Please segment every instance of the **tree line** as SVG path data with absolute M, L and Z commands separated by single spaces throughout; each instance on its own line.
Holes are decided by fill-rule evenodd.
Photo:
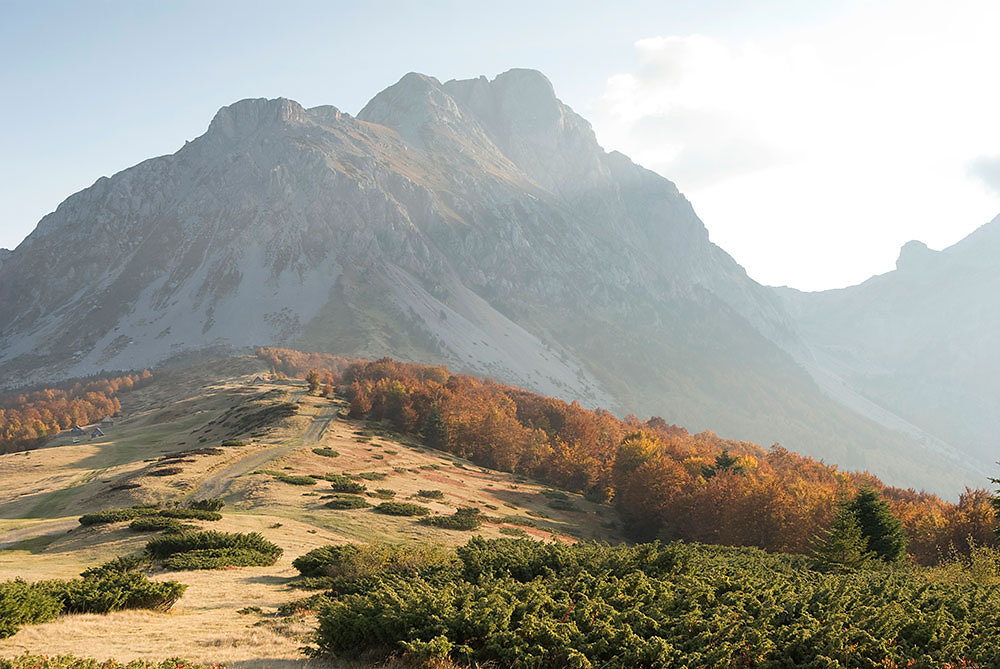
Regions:
M 0 395 L 0 452 L 5 453 L 27 450 L 35 447 L 51 435 L 76 425 L 85 425 L 115 414 L 121 409 L 118 394 L 148 382 L 152 377 L 151 371 L 145 370 L 139 373 L 75 382 L 54 387 Z
M 266 359 L 278 359 L 283 368 L 303 377 L 312 370 L 321 378 L 329 371 L 349 402 L 351 417 L 388 421 L 399 433 L 421 438 L 427 445 L 459 455 L 484 466 L 532 477 L 549 484 L 582 493 L 591 499 L 615 504 L 633 540 L 677 539 L 799 553 L 810 552 L 816 532 L 830 525 L 840 505 L 866 488 L 884 499 L 906 533 L 908 553 L 918 562 L 929 565 L 953 549 L 967 550 L 970 538 L 977 545 L 995 546 L 996 517 L 989 491 L 968 488 L 954 504 L 932 494 L 888 486 L 870 472 L 850 472 L 792 452 L 776 444 L 767 449 L 750 442 L 722 439 L 710 431 L 694 434 L 657 416 L 644 420 L 631 415 L 621 419 L 602 409 L 592 410 L 492 381 L 449 372 L 445 367 L 404 363 L 385 358 L 374 361 L 336 359 L 332 369 L 313 370 L 296 368 L 293 361 L 309 360 L 298 353 L 268 348 Z

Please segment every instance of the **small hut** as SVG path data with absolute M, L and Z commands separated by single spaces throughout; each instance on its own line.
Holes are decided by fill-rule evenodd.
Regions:
M 84 434 L 84 430 L 78 425 L 74 425 L 70 431 L 70 434 L 74 436 L 81 436 Z
M 96 427 L 90 434 L 91 438 L 96 438 L 105 436 L 105 433 L 98 427 Z
M 113 426 L 113 422 L 110 416 L 106 416 L 100 421 L 100 425 L 103 427 L 109 427 Z

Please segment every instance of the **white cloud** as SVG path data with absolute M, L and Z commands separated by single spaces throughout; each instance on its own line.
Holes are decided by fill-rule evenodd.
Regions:
M 1000 151 L 1000 124 L 995 123 L 1000 93 L 993 83 L 995 64 L 1000 61 L 1000 3 L 969 2 L 944 5 L 887 2 L 861 6 L 832 23 L 754 40 L 722 39 L 704 35 L 652 37 L 635 42 L 636 66 L 609 79 L 595 114 L 595 130 L 607 148 L 617 149 L 678 183 L 694 204 L 717 242 L 733 254 L 757 280 L 814 289 L 844 285 L 892 268 L 900 244 L 917 237 L 936 249 L 954 242 L 1000 212 L 1000 162 L 974 161 L 976 157 Z
M 977 158 L 970 163 L 969 170 L 970 175 L 979 179 L 984 184 L 998 194 L 1000 194 L 1000 155 L 995 156 L 981 156 Z

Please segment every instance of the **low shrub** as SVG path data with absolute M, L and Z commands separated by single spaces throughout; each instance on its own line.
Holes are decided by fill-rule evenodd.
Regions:
M 152 566 L 152 562 L 147 555 L 134 555 L 120 556 L 95 567 L 90 567 L 81 573 L 81 577 L 88 578 L 103 576 L 114 573 L 127 573 L 142 570 Z
M 444 498 L 444 493 L 440 490 L 422 490 L 417 491 L 416 496 L 427 499 L 439 500 Z
M 281 616 L 288 616 L 321 610 L 330 602 L 330 598 L 324 593 L 319 593 L 283 604 L 278 607 L 278 614 Z
M 394 490 L 381 488 L 382 489 L 377 489 L 368 495 L 374 496 L 379 499 L 389 500 L 395 497 L 396 493 Z
M 253 550 L 234 548 L 208 548 L 187 551 L 174 554 L 162 560 L 164 567 L 171 570 L 200 570 L 217 569 L 233 566 L 271 566 L 278 557 Z
M 563 499 L 551 499 L 547 506 L 553 509 L 557 510 L 573 512 L 579 512 L 580 510 L 573 502 Z
M 267 540 L 258 533 L 227 533 L 215 531 L 205 531 L 163 535 L 148 542 L 145 548 L 148 554 L 159 559 L 165 559 L 181 553 L 214 549 L 229 549 L 261 553 L 261 564 L 273 564 L 283 552 L 281 548 Z
M 537 527 L 537 523 L 533 520 L 521 516 L 511 515 L 502 517 L 502 522 L 508 523 L 508 524 L 526 527 Z
M 229 439 L 222 441 L 220 445 L 223 447 L 238 447 L 245 446 L 246 442 L 242 440 L 234 439 Z
M 294 560 L 293 565 L 303 577 L 330 577 L 354 582 L 372 577 L 395 575 L 424 575 L 440 573 L 444 571 L 455 572 L 459 564 L 454 550 L 438 544 L 411 543 L 405 544 L 376 544 L 348 544 L 324 546 L 310 551 Z
M 328 508 L 340 510 L 356 509 L 367 508 L 371 506 L 363 497 L 357 495 L 345 494 L 334 495 L 334 497 L 323 506 Z
M 350 478 L 355 479 L 359 479 L 373 481 L 377 481 L 384 480 L 388 475 L 383 472 L 363 472 L 355 474 L 343 474 Z
M 145 609 L 167 611 L 182 595 L 187 586 L 176 582 L 151 581 L 143 574 L 134 572 L 110 572 L 100 575 L 66 581 L 52 581 L 43 583 L 45 588 L 62 602 L 64 612 L 75 613 L 100 613 L 128 609 Z
M 335 492 L 357 494 L 366 491 L 366 486 L 353 480 L 345 475 L 333 475 L 328 477 L 332 488 Z
M 182 524 L 179 520 L 158 515 L 154 515 L 134 519 L 129 525 L 129 529 L 136 532 L 156 532 L 160 531 L 175 532 L 181 532 L 186 526 Z
M 311 476 L 305 475 L 292 475 L 276 471 L 267 471 L 262 472 L 271 475 L 275 480 L 292 485 L 315 485 L 318 481 Z
M 166 467 L 146 472 L 146 475 L 151 476 L 163 477 L 176 475 L 181 473 L 184 471 L 182 467 L 172 466 L 174 467 Z
M 23 625 L 43 623 L 53 619 L 62 611 L 62 602 L 47 589 L 36 584 L 30 584 L 22 579 L 0 583 L 0 639 L 14 635 Z
M 312 452 L 318 455 L 326 457 L 337 457 L 341 454 L 337 451 L 327 447 L 322 447 L 320 448 L 313 448 Z
M 154 506 L 138 506 L 126 508 L 109 509 L 93 513 L 85 514 L 79 518 L 79 524 L 86 526 L 119 522 L 130 521 L 142 516 L 152 515 L 158 513 L 160 509 Z
M 467 531 L 471 531 L 479 528 L 483 522 L 483 513 L 477 508 L 468 507 L 470 508 L 459 508 L 454 514 L 446 516 L 433 516 L 422 519 L 421 522 L 425 524 L 445 529 Z
M 523 529 L 518 527 L 503 527 L 499 528 L 499 533 L 506 535 L 525 538 L 529 536 L 527 532 Z
M 410 503 L 394 502 L 384 502 L 373 508 L 375 512 L 386 515 L 399 516 L 425 516 L 430 514 L 430 509 L 420 505 Z
M 209 498 L 200 500 L 193 501 L 188 504 L 189 509 L 200 511 L 217 512 L 221 510 L 225 505 L 223 498 Z
M 172 508 L 159 511 L 157 515 L 167 518 L 180 519 L 192 519 L 212 521 L 216 521 L 221 520 L 222 515 L 216 511 L 193 508 Z

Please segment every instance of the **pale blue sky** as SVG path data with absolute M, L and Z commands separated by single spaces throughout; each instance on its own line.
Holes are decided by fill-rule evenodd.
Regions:
M 821 240 L 844 218 L 816 218 L 816 201 L 797 200 L 783 185 L 782 166 L 824 163 L 822 141 L 813 150 L 806 129 L 782 139 L 761 120 L 781 116 L 738 89 L 749 79 L 769 98 L 803 77 L 796 64 L 807 63 L 822 71 L 857 44 L 869 50 L 873 69 L 883 55 L 875 38 L 855 35 L 857 25 L 893 26 L 906 4 L 889 3 L 874 17 L 867 3 L 773 2 L 434 2 L 167 2 L 52 2 L 4 0 L 0 2 L 0 147 L 0 247 L 14 248 L 42 217 L 73 192 L 149 157 L 169 153 L 203 132 L 219 107 L 245 97 L 289 97 L 309 106 L 328 103 L 355 114 L 371 96 L 413 70 L 442 79 L 491 76 L 515 66 L 543 70 L 562 99 L 591 120 L 605 148 L 618 148 L 677 182 L 693 202 L 715 239 L 760 280 L 812 288 L 842 285 L 890 267 L 898 244 L 919 236 L 934 247 L 949 243 L 1000 212 L 1000 200 L 967 172 L 966 162 L 1000 156 L 1000 138 L 983 135 L 981 151 L 954 157 L 948 166 L 983 197 L 935 229 L 932 208 L 924 222 L 903 211 L 896 221 L 885 220 L 903 195 L 889 188 L 879 207 L 857 203 L 858 216 L 873 211 L 858 233 L 883 225 L 887 232 L 869 255 L 846 268 L 809 259 L 809 237 L 801 232 L 814 226 Z M 978 4 L 947 39 L 963 41 L 965 23 L 976 23 Z M 914 34 L 940 22 L 931 11 L 926 22 L 903 27 Z M 851 195 L 845 184 L 825 184 L 838 199 Z M 950 195 L 964 202 L 976 199 L 958 190 Z M 830 176 L 816 171 L 811 183 L 821 183 Z M 829 254 L 828 242 L 811 252 Z M 862 82 L 858 94 L 878 83 Z M 799 253 L 807 260 L 781 260 Z M 880 194 L 865 192 L 865 203 Z

